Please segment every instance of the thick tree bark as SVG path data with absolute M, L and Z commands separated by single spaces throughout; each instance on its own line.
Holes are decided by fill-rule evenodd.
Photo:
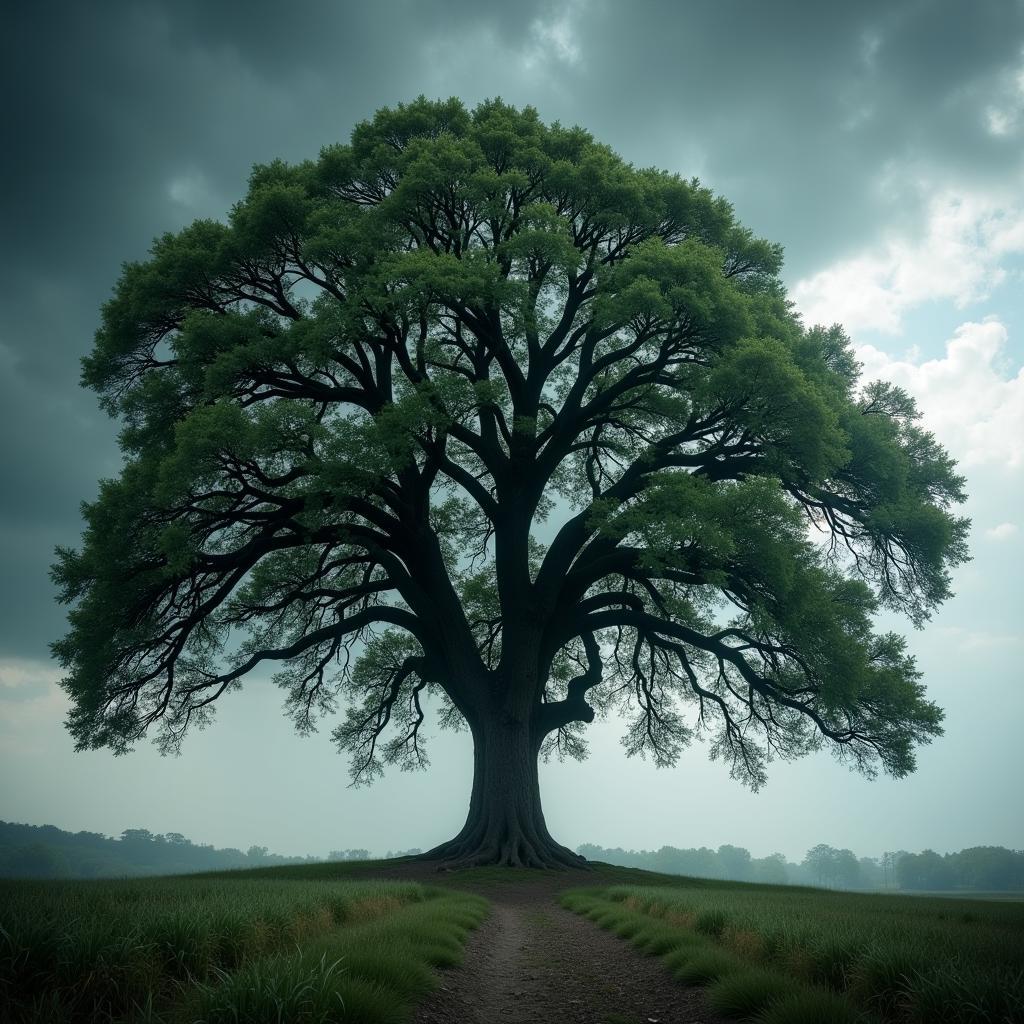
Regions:
M 472 728 L 474 743 L 474 772 L 469 811 L 465 825 L 456 837 L 422 855 L 424 860 L 441 860 L 444 869 L 488 865 L 560 869 L 586 867 L 586 860 L 553 840 L 547 829 L 541 806 L 538 772 L 538 756 L 542 737 L 539 730 L 507 716 L 498 715 Z

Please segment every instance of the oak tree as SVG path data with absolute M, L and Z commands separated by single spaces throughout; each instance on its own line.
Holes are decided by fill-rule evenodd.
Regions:
M 73 705 L 68 724 L 79 748 L 126 750 L 152 728 L 167 749 L 210 718 L 216 702 L 270 662 L 300 732 L 344 708 L 333 736 L 362 782 L 391 764 L 424 764 L 423 723 L 432 709 L 444 726 L 469 728 L 475 751 L 470 809 L 462 832 L 427 855 L 450 862 L 550 866 L 581 861 L 551 838 L 540 807 L 538 756 L 585 754 L 584 727 L 599 713 L 623 714 L 626 750 L 669 766 L 696 733 L 747 784 L 761 785 L 767 762 L 825 746 L 863 771 L 912 772 L 915 747 L 940 733 L 941 711 L 927 699 L 904 638 L 874 628 L 878 609 L 899 610 L 919 626 L 949 593 L 949 568 L 966 559 L 963 481 L 899 387 L 864 381 L 841 328 L 803 327 L 780 283 L 781 250 L 738 224 L 728 203 L 692 179 L 628 164 L 582 129 L 544 124 L 533 109 L 420 100 L 381 112 L 309 163 L 259 165 L 226 223 L 204 219 L 156 241 L 146 262 L 125 264 L 82 376 L 120 423 L 124 467 L 84 509 L 86 529 L 81 550 L 59 550 L 54 575 L 70 608 L 70 632 L 54 646 Z

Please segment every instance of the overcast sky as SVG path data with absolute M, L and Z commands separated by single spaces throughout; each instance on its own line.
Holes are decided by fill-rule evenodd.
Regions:
M 199 841 L 301 854 L 359 845 L 377 851 L 435 844 L 457 831 L 465 815 L 471 763 L 467 740 L 439 737 L 429 774 L 392 773 L 370 790 L 353 790 L 326 733 L 299 740 L 280 713 L 281 696 L 263 675 L 224 702 L 215 725 L 188 740 L 181 758 L 162 758 L 146 744 L 128 757 L 73 752 L 48 646 L 65 628 L 47 573 L 55 545 L 78 543 L 80 501 L 95 498 L 97 479 L 117 473 L 116 427 L 77 384 L 80 365 L 123 261 L 143 258 L 154 236 L 202 217 L 221 217 L 242 194 L 253 162 L 311 158 L 380 107 L 425 95 L 534 105 L 544 120 L 580 124 L 632 162 L 698 177 L 732 201 L 742 222 L 786 248 L 786 283 L 808 322 L 844 322 L 870 376 L 893 379 L 919 398 L 927 426 L 951 449 L 968 478 L 974 560 L 956 574 L 956 597 L 910 639 L 932 697 L 947 710 L 946 735 L 922 752 L 912 779 L 866 781 L 821 755 L 773 768 L 767 789 L 752 796 L 697 744 L 669 771 L 623 757 L 615 721 L 591 727 L 592 759 L 541 769 L 547 821 L 561 842 L 642 847 L 735 844 L 797 858 L 818 841 L 873 855 L 890 848 L 952 850 L 983 843 L 1024 848 L 1021 633 L 1024 472 L 1024 5 L 1010 0 L 826 3 L 753 1 L 504 3 L 457 0 L 295 3 L 37 3 L 8 9 L 0 44 L 3 82 L 0 244 L 0 819 L 117 834 L 128 826 L 181 832 Z

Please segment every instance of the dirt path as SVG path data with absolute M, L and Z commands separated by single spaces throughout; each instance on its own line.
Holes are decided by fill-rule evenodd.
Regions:
M 488 921 L 471 936 L 462 967 L 442 974 L 442 986 L 418 1010 L 413 1024 L 647 1024 L 718 1024 L 720 1018 L 710 1012 L 700 990 L 676 984 L 656 958 L 645 957 L 628 944 L 557 904 L 557 890 L 566 885 L 551 884 L 502 885 L 478 889 L 492 901 L 493 911 Z

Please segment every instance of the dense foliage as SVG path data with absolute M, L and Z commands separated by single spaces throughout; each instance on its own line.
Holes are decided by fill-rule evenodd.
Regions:
M 380 113 L 312 162 L 258 166 L 227 224 L 205 220 L 156 241 L 149 261 L 126 265 L 82 376 L 123 424 L 124 469 L 87 508 L 84 547 L 60 552 L 54 575 L 71 610 L 69 635 L 55 646 L 74 705 L 69 724 L 79 746 L 126 750 L 154 724 L 171 748 L 253 669 L 276 662 L 289 714 L 303 731 L 347 701 L 347 717 L 333 732 L 358 781 L 372 779 L 383 763 L 424 764 L 421 726 L 432 694 L 444 724 L 470 726 L 478 752 L 470 821 L 445 855 L 528 863 L 574 859 L 553 846 L 541 816 L 535 761 L 542 749 L 582 757 L 584 724 L 610 708 L 627 716 L 626 749 L 669 765 L 698 731 L 740 779 L 759 786 L 770 757 L 793 757 L 823 744 L 865 771 L 911 772 L 915 747 L 940 733 L 941 711 L 927 700 L 903 638 L 873 629 L 874 611 L 894 608 L 920 624 L 949 593 L 949 568 L 966 558 L 962 481 L 900 388 L 863 381 L 841 328 L 803 327 L 780 285 L 781 251 L 736 223 L 730 205 L 693 180 L 629 165 L 581 129 L 544 125 L 531 108 L 420 101 Z

